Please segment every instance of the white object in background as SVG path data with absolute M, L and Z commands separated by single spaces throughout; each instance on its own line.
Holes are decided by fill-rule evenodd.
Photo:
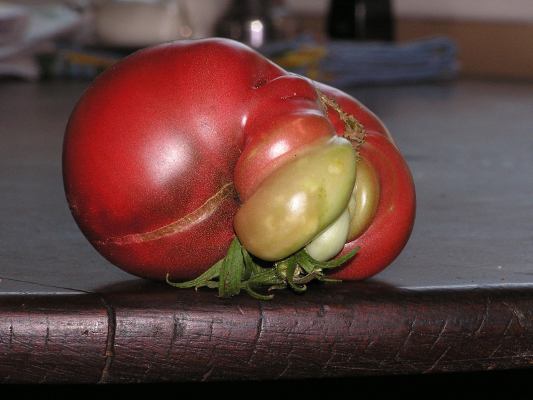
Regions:
M 95 33 L 99 43 L 110 46 L 139 48 L 180 39 L 200 38 L 212 36 L 215 24 L 224 11 L 228 4 L 227 0 L 216 1 L 210 0 L 109 0 L 97 4 L 95 14 Z
M 213 36 L 216 23 L 223 14 L 229 5 L 230 0 L 183 0 L 187 9 L 190 23 L 193 32 L 192 35 L 193 38 L 204 38 Z
M 122 47 L 143 47 L 155 44 L 192 36 L 192 30 L 183 3 L 177 0 L 161 0 L 157 1 L 139 0 L 114 0 L 101 3 L 97 6 L 95 14 L 95 31 L 98 42 L 104 45 Z
M 33 56 L 29 55 L 24 55 L 0 60 L 0 76 L 14 76 L 28 80 L 35 80 L 39 78 L 40 74 L 40 69 Z
M 28 10 L 24 7 L 3 2 L 0 2 L 0 46 L 20 39 L 27 28 L 29 16 Z

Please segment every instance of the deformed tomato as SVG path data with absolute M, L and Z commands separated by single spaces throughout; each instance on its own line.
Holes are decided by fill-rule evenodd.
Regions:
M 339 264 L 332 276 L 348 279 L 362 279 L 374 275 L 391 263 L 405 245 L 413 226 L 415 205 L 414 185 L 408 167 L 381 121 L 358 101 L 336 89 L 287 72 L 248 47 L 228 39 L 205 39 L 169 43 L 138 51 L 102 73 L 84 93 L 72 113 L 66 130 L 63 153 L 63 170 L 66 195 L 73 215 L 82 231 L 95 248 L 112 263 L 135 275 L 155 279 L 194 279 L 215 264 L 217 269 L 209 277 L 220 277 L 220 286 L 226 285 L 223 273 L 230 263 L 224 258 L 229 249 L 232 260 L 241 259 L 245 269 L 236 274 L 250 283 L 227 285 L 252 290 L 257 283 L 260 269 L 250 259 L 273 262 L 291 287 L 301 289 L 307 280 L 298 274 L 319 272 L 312 269 Z M 342 257 L 356 248 L 361 250 L 356 256 Z M 340 252 L 340 261 L 327 263 Z M 240 245 L 230 246 L 236 234 Z M 277 285 L 273 276 L 266 280 Z

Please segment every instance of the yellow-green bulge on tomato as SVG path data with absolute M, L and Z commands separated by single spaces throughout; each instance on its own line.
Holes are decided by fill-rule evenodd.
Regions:
M 314 259 L 318 261 L 326 261 L 337 255 L 343 248 L 346 242 L 350 228 L 350 215 L 349 210 L 347 207 L 340 216 L 323 231 L 314 238 L 305 248 L 308 254 Z
M 356 173 L 356 155 L 350 141 L 339 137 L 318 140 L 303 154 L 285 164 L 264 180 L 254 194 L 241 206 L 234 219 L 235 232 L 244 247 L 252 254 L 264 260 L 275 261 L 285 258 L 304 247 L 340 217 L 346 210 L 354 188 Z M 345 242 L 348 231 L 343 238 Z

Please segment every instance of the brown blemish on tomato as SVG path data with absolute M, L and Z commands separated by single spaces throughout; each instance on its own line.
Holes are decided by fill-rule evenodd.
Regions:
M 339 117 L 343 122 L 345 126 L 345 130 L 343 136 L 348 139 L 354 143 L 356 152 L 359 148 L 364 143 L 365 142 L 366 131 L 364 127 L 353 115 L 346 113 L 334 99 L 328 97 L 322 93 L 317 89 L 319 97 L 324 109 L 330 108 L 338 113 Z
M 122 245 L 145 242 L 157 240 L 184 231 L 193 226 L 203 221 L 213 214 L 222 204 L 225 200 L 232 197 L 237 199 L 237 195 L 234 188 L 233 181 L 225 184 L 212 196 L 208 199 L 199 207 L 190 213 L 169 224 L 148 232 L 130 234 L 123 236 L 110 238 L 99 242 L 102 244 L 107 245 L 111 244 Z

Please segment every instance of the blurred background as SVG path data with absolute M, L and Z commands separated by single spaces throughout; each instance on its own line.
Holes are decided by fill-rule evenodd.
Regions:
M 122 57 L 140 48 L 164 42 L 213 36 L 230 37 L 252 46 L 288 69 L 340 87 L 361 85 L 453 79 L 459 76 L 504 79 L 533 79 L 533 0 L 450 0 L 443 2 L 416 0 L 59 0 L 52 1 L 36 0 L 0 1 L 0 77 L 4 79 L 91 79 Z

